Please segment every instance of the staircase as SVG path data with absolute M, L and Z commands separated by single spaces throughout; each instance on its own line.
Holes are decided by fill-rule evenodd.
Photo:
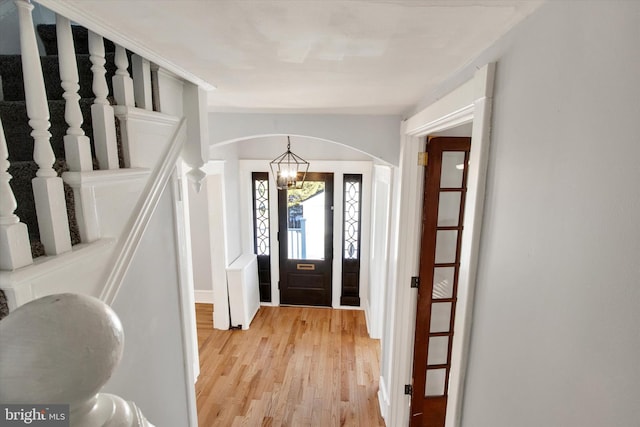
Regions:
M 76 207 L 92 208 L 77 198 L 82 192 L 60 179 L 65 172 L 89 173 L 93 171 L 118 169 L 125 166 L 119 122 L 114 115 L 114 81 L 119 84 L 122 103 L 132 106 L 134 97 L 130 61 L 132 54 L 82 27 L 71 25 L 68 19 L 58 15 L 56 24 L 37 25 L 37 34 L 45 49 L 45 56 L 39 56 L 31 15 L 32 5 L 18 0 L 16 10 L 20 25 L 20 40 L 22 55 L 0 55 L 0 150 L 2 198 L 0 202 L 0 270 L 15 271 L 30 265 L 44 257 L 64 254 L 80 243 L 96 240 L 98 236 L 82 228 L 77 216 L 83 220 L 86 215 L 76 211 Z M 18 306 L 14 295 L 7 295 L 0 289 L 0 320 L 11 306 Z M 94 117 L 97 121 L 99 133 L 94 135 Z M 0 284 L 0 288 L 9 286 L 4 279 Z M 151 97 L 151 85 L 144 89 Z M 28 244 L 25 238 L 25 228 L 28 236 Z M 116 49 L 119 57 L 116 62 Z
M 20 55 L 0 55 L 0 243 L 0 308 L 4 297 L 10 310 L 38 297 L 58 292 L 78 292 L 102 298 L 108 304 L 112 303 L 144 230 L 180 157 L 189 164 L 201 166 L 205 133 L 200 121 L 207 115 L 203 102 L 207 95 L 196 86 L 153 64 L 149 61 L 83 27 L 71 24 L 70 20 L 59 14 L 55 15 L 56 24 L 34 26 L 32 16 L 33 5 L 25 0 L 16 0 L 14 17 L 19 24 Z M 185 145 L 187 130 L 183 110 L 192 116 L 191 144 Z M 190 173 L 201 179 L 204 174 L 195 167 Z M 39 56 L 38 37 L 44 46 L 44 56 Z M 0 20 L 8 17 L 6 3 Z
M 0 150 L 2 198 L 0 208 L 0 270 L 14 272 L 22 270 L 44 258 L 56 257 L 72 251 L 78 244 L 95 242 L 102 237 L 96 219 L 89 214 L 94 211 L 93 189 L 88 189 L 81 182 L 89 180 L 99 171 L 110 171 L 122 178 L 131 175 L 139 181 L 140 171 L 129 167 L 125 160 L 120 125 L 127 122 L 127 111 L 117 121 L 114 107 L 134 108 L 135 99 L 131 59 L 140 64 L 139 79 L 146 84 L 137 91 L 144 99 L 139 103 L 151 110 L 151 71 L 148 63 L 131 53 L 83 27 L 72 25 L 68 19 L 58 15 L 55 24 L 38 25 L 36 35 L 31 14 L 34 5 L 20 0 L 15 2 L 20 31 L 21 55 L 0 55 L 0 109 L 1 139 Z M 39 56 L 36 36 L 43 43 L 45 56 Z M 8 307 L 19 305 L 14 296 L 9 295 Z M 25 250 L 25 228 L 28 236 L 29 255 Z
M 35 178 L 38 167 L 33 158 L 34 141 L 30 134 L 32 129 L 29 125 L 26 107 L 21 55 L 0 55 L 0 72 L 3 98 L 0 102 L 0 119 L 3 123 L 8 152 L 9 172 L 13 178 L 10 184 L 18 206 L 15 213 L 28 228 L 32 257 L 36 258 L 45 255 L 44 247 L 41 243 L 31 182 Z M 37 26 L 37 31 L 45 47 L 46 55 L 40 57 L 51 125 L 49 129 L 51 135 L 50 142 L 56 159 L 53 167 L 59 177 L 69 169 L 66 159 L 63 139 L 67 131 L 68 126 L 65 120 L 65 106 L 64 91 L 61 85 L 56 29 L 55 25 L 42 24 Z M 88 49 L 88 32 L 84 27 L 72 26 L 75 54 L 79 78 L 78 102 L 84 120 L 81 127 L 91 143 L 92 169 L 100 170 L 100 164 L 96 157 L 90 109 L 95 100 L 92 88 L 93 76 Z M 73 189 L 64 182 L 64 193 L 72 246 L 81 242 L 75 211 Z M 115 44 L 105 39 L 106 79 L 109 90 L 109 99 L 113 102 L 112 80 L 116 69 L 114 61 Z M 124 167 L 121 148 L 119 143 L 119 166 Z
M 101 386 L 142 406 L 151 420 L 172 420 L 169 424 L 196 426 L 194 383 L 199 369 L 194 335 L 195 317 L 189 272 L 188 229 L 185 206 L 186 178 L 197 181 L 205 175 L 201 170 L 207 150 L 206 91 L 123 47 L 108 41 L 95 32 L 74 25 L 62 14 L 70 11 L 60 2 L 44 2 L 53 9 L 60 8 L 55 25 L 33 26 L 31 3 L 26 0 L 15 0 L 16 9 L 10 13 L 4 1 L 0 21 L 10 15 L 20 22 L 20 55 L 0 55 L 0 331 L 3 342 L 0 346 L 0 402 L 23 402 L 31 395 L 52 403 L 89 378 L 96 385 L 80 399 L 71 401 L 71 426 L 99 425 L 150 426 L 136 406 L 111 394 L 97 393 Z M 99 319 L 112 321 L 116 312 L 130 338 L 120 366 L 98 378 L 76 374 L 76 367 L 100 365 L 102 353 L 122 353 L 121 344 L 89 344 L 89 337 L 100 335 Z M 37 371 L 37 366 L 51 366 L 53 353 L 70 371 L 55 369 Z M 80 350 L 75 352 L 59 347 L 60 339 L 75 343 Z M 46 381 L 62 394 L 51 394 L 42 386 Z M 38 50 L 38 37 L 46 48 L 43 57 Z M 74 22 L 84 22 L 81 15 L 72 11 Z M 88 17 L 84 25 L 102 28 Z M 57 305 L 56 314 L 41 314 Z M 51 339 L 41 339 L 45 327 Z M 182 380 L 187 388 L 174 387 Z M 173 352 L 170 358 L 156 356 Z M 94 307 L 78 317 L 87 306 Z M 109 414 L 105 408 L 117 408 Z

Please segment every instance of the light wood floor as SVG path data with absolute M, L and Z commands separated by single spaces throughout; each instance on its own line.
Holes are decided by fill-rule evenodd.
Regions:
M 199 427 L 259 426 L 322 427 L 345 426 L 371 427 L 384 426 L 379 410 L 377 396 L 379 372 L 379 341 L 368 338 L 363 311 L 289 307 L 261 307 L 248 330 L 221 331 L 212 329 L 212 305 L 196 304 L 201 371 L 196 387 Z

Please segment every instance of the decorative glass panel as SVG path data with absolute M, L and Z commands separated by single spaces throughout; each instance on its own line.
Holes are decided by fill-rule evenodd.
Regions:
M 440 396 L 444 395 L 445 390 L 446 372 L 446 368 L 441 368 L 437 369 L 427 369 L 426 377 L 425 392 L 425 396 Z
M 361 176 L 357 176 L 360 180 L 349 179 L 354 175 L 345 175 L 344 184 L 344 238 L 343 242 L 344 254 L 344 259 L 359 259 L 360 227 Z
M 432 303 L 431 310 L 430 333 L 449 332 L 451 315 L 452 303 L 450 302 L 441 302 L 437 303 Z
M 452 151 L 450 152 L 443 152 L 442 156 L 441 177 L 440 188 L 461 188 L 462 184 L 464 167 L 465 151 Z
M 458 230 L 437 230 L 436 243 L 435 262 L 436 264 L 445 263 L 454 263 L 456 259 L 457 238 L 458 234 Z
M 429 338 L 429 345 L 428 350 L 427 365 L 443 365 L 447 363 L 448 348 L 449 342 L 449 336 L 435 336 Z
M 448 226 L 458 226 L 460 210 L 461 192 L 440 192 L 439 197 L 438 217 L 437 226 L 441 227 Z
M 434 272 L 432 296 L 433 299 L 439 299 L 452 298 L 453 294 L 453 290 L 455 267 L 435 267 Z
M 254 220 L 255 228 L 254 232 L 255 236 L 255 250 L 257 255 L 270 255 L 269 228 L 269 200 L 268 196 L 269 190 L 269 184 L 268 177 L 263 178 L 254 179 Z

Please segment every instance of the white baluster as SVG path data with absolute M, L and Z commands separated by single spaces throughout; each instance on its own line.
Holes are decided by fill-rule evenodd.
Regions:
M 13 213 L 17 207 L 17 203 L 9 183 L 12 178 L 8 171 L 9 166 L 7 146 L 1 119 L 0 120 L 0 270 L 13 270 L 28 265 L 32 263 L 32 259 L 27 227 L 24 223 L 20 222 L 18 216 Z
M 71 171 L 87 171 L 93 169 L 92 163 L 90 143 L 82 128 L 83 118 L 79 103 L 80 95 L 78 94 L 79 86 L 78 72 L 70 20 L 60 15 L 56 15 L 56 27 L 61 85 L 64 90 L 63 96 L 66 101 L 65 108 L 65 119 L 68 125 L 67 133 L 64 139 L 66 161 Z
M 107 99 L 108 93 L 108 88 L 106 78 L 104 41 L 102 37 L 90 31 L 89 30 L 88 35 L 90 59 L 92 64 L 93 80 L 92 88 L 95 96 L 95 101 L 91 108 L 93 132 L 96 155 L 101 169 L 118 169 L 118 158 L 114 111 Z
M 117 68 L 116 72 L 112 79 L 114 92 L 114 97 L 117 105 L 135 106 L 133 80 L 130 76 L 128 70 L 129 64 L 125 48 L 124 48 L 116 44 L 115 60 L 115 64 Z
M 32 16 L 33 5 L 23 0 L 17 0 L 15 3 L 19 12 L 20 40 L 27 112 L 29 119 L 29 124 L 33 129 L 31 135 L 34 139 L 34 159 L 39 168 L 32 183 L 41 241 L 45 248 L 46 255 L 55 255 L 72 250 L 62 180 L 52 168 L 55 158 L 50 142 L 50 134 L 48 130 L 50 126 L 48 106 L 37 43 L 34 30 Z
M 132 402 L 128 402 L 118 396 L 99 392 L 111 376 L 121 358 L 124 345 L 124 335 L 121 322 L 113 310 L 101 301 L 92 297 L 67 293 L 50 295 L 34 300 L 15 309 L 0 323 L 0 334 L 4 343 L 0 348 L 0 400 L 3 404 L 64 402 L 70 405 L 69 424 L 73 427 L 100 426 L 142 427 L 154 427 L 145 418 L 139 408 Z
M 132 68 L 134 84 L 135 99 L 136 107 L 147 110 L 153 110 L 152 97 L 152 93 L 151 70 L 149 61 L 135 54 L 132 57 Z

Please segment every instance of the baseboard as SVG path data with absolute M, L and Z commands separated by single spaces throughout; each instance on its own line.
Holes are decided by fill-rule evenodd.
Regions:
M 388 414 L 390 405 L 389 398 L 386 385 L 383 377 L 381 376 L 379 379 L 379 383 L 378 398 L 379 406 L 382 417 L 387 425 L 389 425 L 388 420 Z
M 196 303 L 205 303 L 212 304 L 214 303 L 213 294 L 213 290 L 194 290 L 194 299 Z

